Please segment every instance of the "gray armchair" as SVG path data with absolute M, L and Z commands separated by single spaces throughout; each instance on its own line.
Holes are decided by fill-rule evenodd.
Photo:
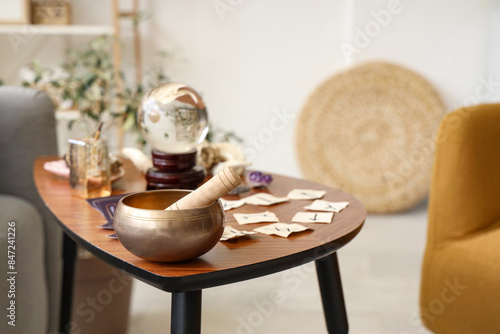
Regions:
M 8 222 L 15 222 L 15 279 L 15 298 L 10 298 L 6 292 L 12 287 L 5 278 L 0 279 L 0 307 L 3 311 L 1 316 L 5 319 L 5 312 L 11 300 L 15 300 L 15 329 L 4 320 L 0 322 L 0 333 L 59 333 L 59 322 L 62 258 L 61 260 L 62 233 L 51 214 L 46 208 L 36 192 L 32 172 L 34 160 L 38 155 L 57 154 L 54 112 L 54 106 L 48 96 L 43 92 L 25 88 L 0 86 L 0 243 L 1 247 L 0 272 L 3 277 L 9 270 L 7 260 Z

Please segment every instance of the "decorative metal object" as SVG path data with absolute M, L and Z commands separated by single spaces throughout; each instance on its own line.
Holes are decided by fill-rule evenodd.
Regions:
M 157 190 L 137 193 L 123 197 L 118 204 L 114 216 L 114 225 L 115 231 L 120 241 L 127 250 L 144 259 L 156 262 L 176 262 L 195 258 L 211 250 L 217 243 L 222 235 L 225 225 L 225 219 L 224 210 L 219 199 L 210 205 L 195 209 L 179 210 L 163 210 L 190 192 L 189 190 Z

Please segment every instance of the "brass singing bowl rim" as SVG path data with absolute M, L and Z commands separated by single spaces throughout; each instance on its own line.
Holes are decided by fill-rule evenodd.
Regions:
M 176 189 L 164 189 L 162 190 L 153 190 L 142 192 L 138 192 L 127 195 L 120 199 L 117 208 L 118 210 L 119 207 L 121 215 L 133 218 L 146 218 L 149 220 L 173 220 L 202 218 L 210 216 L 214 213 L 207 211 L 210 207 L 219 204 L 216 209 L 218 211 L 223 211 L 222 204 L 219 199 L 208 205 L 192 209 L 174 210 L 164 210 L 169 206 L 182 197 L 192 192 L 192 190 Z M 163 193 L 168 191 L 172 194 L 182 194 L 172 202 L 168 201 L 164 202 L 164 206 L 160 208 L 146 208 L 142 207 L 145 203 L 144 201 L 140 201 L 140 198 L 150 197 L 154 197 L 159 193 Z M 141 203 L 141 206 L 136 205 Z

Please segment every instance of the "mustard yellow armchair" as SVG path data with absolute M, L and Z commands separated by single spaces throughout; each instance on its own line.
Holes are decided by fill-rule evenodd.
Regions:
M 436 333 L 468 334 L 489 333 L 500 333 L 500 103 L 463 108 L 449 114 L 443 119 L 436 138 L 436 152 L 429 200 L 428 235 L 427 244 L 423 264 L 420 303 L 422 321 L 428 328 Z

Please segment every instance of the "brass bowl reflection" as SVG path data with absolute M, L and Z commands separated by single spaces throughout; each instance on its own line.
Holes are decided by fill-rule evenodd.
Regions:
M 220 201 L 204 207 L 194 209 L 173 211 L 164 211 L 167 207 L 189 193 L 191 190 L 155 190 L 132 194 L 124 197 L 118 203 L 114 216 L 114 228 L 118 238 L 125 248 L 135 255 L 150 261 L 159 262 L 176 262 L 195 258 L 211 250 L 217 243 L 222 235 L 225 224 L 225 214 Z

